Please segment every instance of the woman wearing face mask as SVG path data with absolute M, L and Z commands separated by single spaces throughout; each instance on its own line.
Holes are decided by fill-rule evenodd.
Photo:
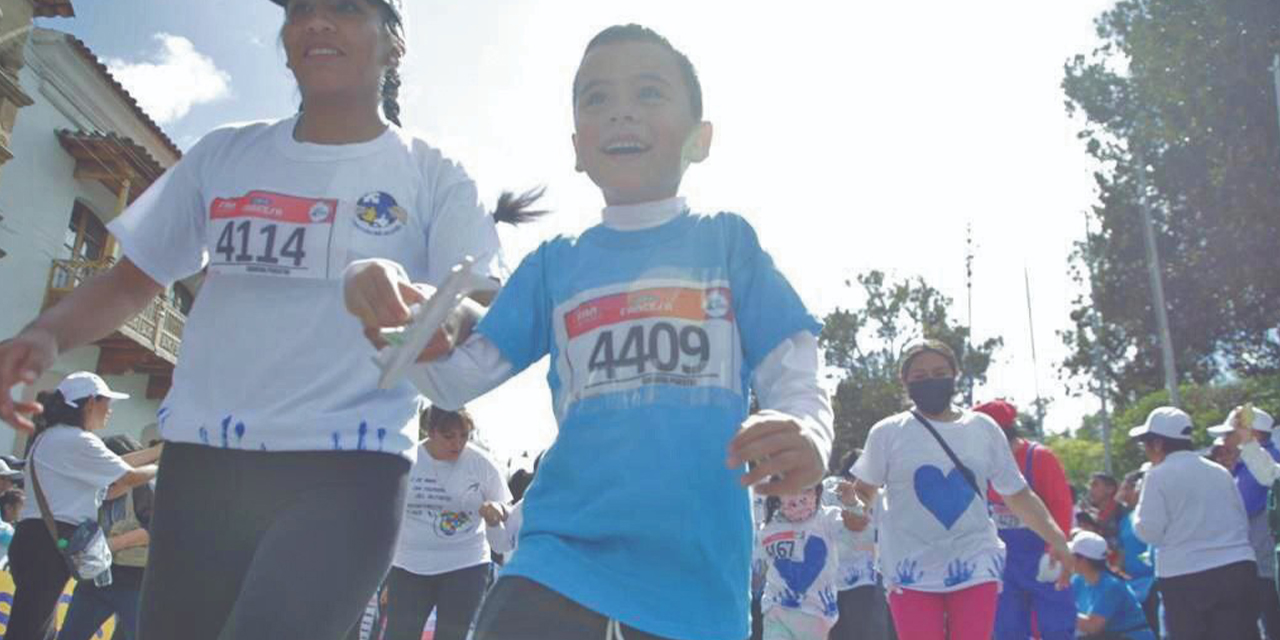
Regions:
M 987 508 L 984 488 L 990 484 L 1004 499 L 1010 510 L 1048 543 L 1050 556 L 1062 567 L 1055 575 L 1060 589 L 1068 586 L 1073 561 L 1064 535 L 1019 472 L 1003 432 L 990 417 L 952 406 L 959 369 L 953 350 L 938 340 L 923 340 L 907 346 L 900 365 L 900 377 L 914 406 L 909 410 L 884 419 L 871 429 L 863 455 L 854 466 L 855 490 L 865 505 L 872 505 L 882 489 L 887 505 L 880 523 L 879 556 L 895 624 L 901 640 L 987 640 L 992 634 L 1005 552 Z

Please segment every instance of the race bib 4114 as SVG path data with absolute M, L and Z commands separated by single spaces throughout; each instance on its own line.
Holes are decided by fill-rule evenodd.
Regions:
M 262 275 L 324 279 L 330 277 L 330 248 L 339 201 L 335 199 L 306 198 L 261 191 L 252 191 L 243 196 L 234 198 L 216 198 L 211 205 L 208 231 L 209 271 L 220 273 Z

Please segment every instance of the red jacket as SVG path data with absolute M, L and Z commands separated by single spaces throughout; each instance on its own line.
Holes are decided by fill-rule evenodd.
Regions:
M 1033 477 L 1026 479 L 1032 488 L 1045 504 L 1053 518 L 1065 535 L 1070 535 L 1073 521 L 1073 506 L 1069 484 L 1064 469 L 1056 456 L 1049 448 L 1037 443 L 1033 452 Z M 1025 478 L 1027 451 L 1031 443 L 1023 439 L 1019 439 L 1013 453 L 1019 469 Z M 994 503 L 1003 504 L 1002 497 L 989 488 L 989 499 Z

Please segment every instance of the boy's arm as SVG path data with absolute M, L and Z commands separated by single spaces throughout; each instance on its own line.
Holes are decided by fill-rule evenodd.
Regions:
M 735 467 L 746 461 L 757 461 L 756 467 L 743 478 L 744 483 L 751 484 L 774 475 L 782 477 L 757 486 L 758 492 L 768 495 L 792 492 L 814 485 L 821 480 L 832 446 L 832 412 L 827 394 L 818 383 L 818 349 L 816 337 L 807 330 L 794 334 L 774 348 L 755 370 L 752 382 L 762 412 L 751 418 L 730 445 L 730 466 Z
M 442 358 L 428 362 L 420 362 L 410 367 L 407 377 L 433 404 L 447 410 L 457 410 L 473 399 L 497 387 L 513 375 L 513 365 L 505 359 L 501 352 L 491 341 L 479 334 L 473 334 L 464 344 Z

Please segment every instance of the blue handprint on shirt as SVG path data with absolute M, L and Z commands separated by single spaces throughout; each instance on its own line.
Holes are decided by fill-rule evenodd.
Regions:
M 965 583 L 972 579 L 977 567 L 976 563 L 970 563 L 957 559 L 948 564 L 947 573 L 944 579 L 944 585 L 948 587 L 956 586 Z
M 914 560 L 903 560 L 898 562 L 895 569 L 896 579 L 897 584 L 901 586 L 909 586 L 918 583 L 924 576 L 924 572 L 920 570 L 918 561 Z

